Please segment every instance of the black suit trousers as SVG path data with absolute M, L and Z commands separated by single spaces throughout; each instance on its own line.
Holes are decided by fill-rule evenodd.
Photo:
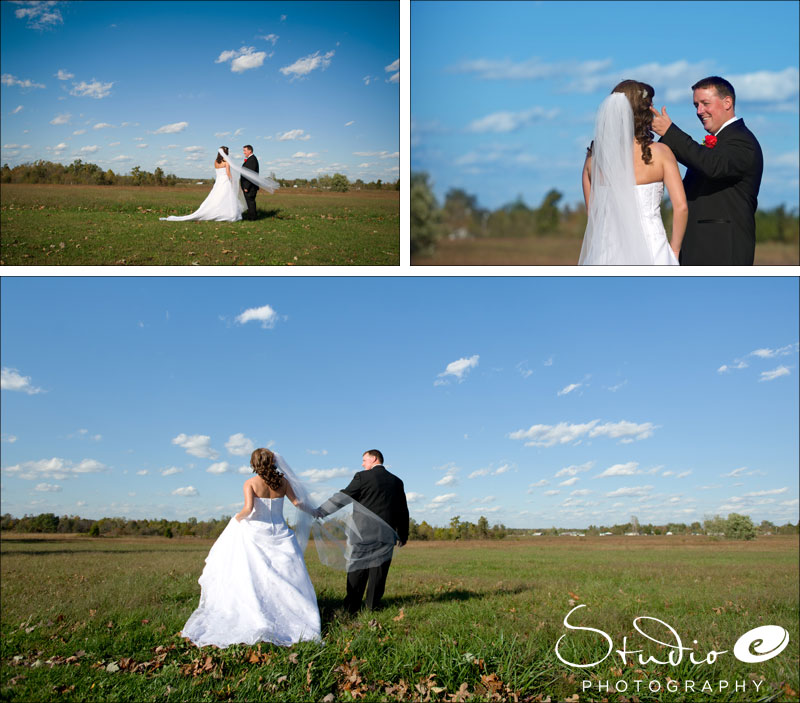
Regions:
M 366 587 L 366 605 L 371 610 L 377 609 L 383 596 L 391 560 L 389 560 L 376 567 L 348 572 L 347 577 L 347 593 L 345 601 L 345 606 L 350 613 L 355 613 L 360 609 L 364 592 Z
M 256 197 L 258 190 L 257 188 L 252 188 L 247 192 L 243 192 L 243 193 L 248 210 L 247 211 L 247 215 L 248 219 L 256 219 L 257 214 L 256 207 Z

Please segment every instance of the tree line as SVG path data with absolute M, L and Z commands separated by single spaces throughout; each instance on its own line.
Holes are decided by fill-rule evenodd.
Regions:
M 433 193 L 428 174 L 423 172 L 411 173 L 410 191 L 411 209 L 410 229 L 411 233 L 411 254 L 427 255 L 433 252 L 438 241 L 445 238 L 494 238 L 555 236 L 571 238 L 582 238 L 586 228 L 587 214 L 584 202 L 573 206 L 562 204 L 563 194 L 555 189 L 548 190 L 538 207 L 529 207 L 521 196 L 493 211 L 479 205 L 477 197 L 460 188 L 453 188 L 448 191 L 441 207 Z M 800 214 L 797 209 L 787 211 L 784 205 L 769 209 L 757 209 L 756 216 L 756 241 L 796 242 L 800 236 Z M 666 231 L 670 234 L 672 225 L 672 204 L 667 200 L 661 206 L 662 218 Z
M 208 178 L 200 179 L 180 178 L 173 174 L 166 174 L 159 166 L 152 172 L 145 171 L 137 165 L 132 168 L 129 174 L 118 174 L 110 169 L 106 170 L 95 164 L 76 159 L 69 165 L 41 160 L 28 164 L 22 164 L 11 168 L 5 163 L 0 174 L 0 183 L 76 185 L 174 186 L 180 184 L 193 184 L 199 181 L 210 186 L 214 180 Z M 344 174 L 336 173 L 332 175 L 325 174 L 314 178 L 280 179 L 273 174 L 270 176 L 284 188 L 309 188 L 345 192 L 352 190 L 399 190 L 400 184 L 399 179 L 393 182 L 384 182 L 380 179 L 366 183 L 360 178 L 351 182 Z
M 756 526 L 748 516 L 731 513 L 725 518 L 716 516 L 688 524 L 672 522 L 660 525 L 648 524 L 640 525 L 634 516 L 628 523 L 605 526 L 590 525 L 587 529 L 574 530 L 554 527 L 546 529 L 508 528 L 502 524 L 490 525 L 486 516 L 480 516 L 476 522 L 462 521 L 459 515 L 453 516 L 447 526 L 433 526 L 424 520 L 420 522 L 410 518 L 409 540 L 430 541 L 503 539 L 512 536 L 584 534 L 588 536 L 637 534 L 642 535 L 698 535 L 721 536 L 732 539 L 752 539 L 759 535 L 782 534 L 798 534 L 800 525 L 793 525 L 789 522 L 781 526 L 765 520 Z M 0 529 L 4 532 L 65 534 L 70 533 L 86 534 L 90 536 L 144 536 L 217 538 L 231 519 L 229 515 L 200 522 L 193 516 L 187 520 L 104 518 L 97 520 L 66 515 L 58 516 L 53 513 L 44 513 L 16 518 L 6 512 L 0 519 Z

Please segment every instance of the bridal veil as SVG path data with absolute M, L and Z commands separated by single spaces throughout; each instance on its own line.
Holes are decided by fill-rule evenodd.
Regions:
M 321 562 L 329 567 L 347 572 L 375 567 L 392 558 L 394 546 L 399 542 L 399 536 L 382 518 L 341 492 L 337 492 L 324 504 L 329 515 L 324 519 L 317 519 L 303 510 L 298 509 L 293 529 L 301 551 L 305 552 L 310 535 L 313 535 L 316 550 Z M 314 502 L 308 490 L 282 457 L 276 453 L 275 457 L 279 471 L 284 475 L 301 504 L 310 508 Z
M 601 104 L 596 118 L 594 142 L 592 150 L 591 183 L 587 226 L 578 263 L 594 265 L 653 265 L 655 261 L 646 240 L 637 197 L 633 161 L 634 130 L 632 109 L 626 95 L 612 92 Z

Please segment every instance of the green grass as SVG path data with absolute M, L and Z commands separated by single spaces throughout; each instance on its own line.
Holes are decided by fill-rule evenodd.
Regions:
M 511 265 L 541 266 L 576 265 L 580 254 L 582 238 L 551 236 L 520 238 L 488 238 L 464 240 L 443 240 L 438 243 L 434 252 L 428 256 L 416 256 L 412 258 L 411 265 L 507 266 Z M 790 265 L 797 266 L 800 261 L 800 245 L 795 241 L 786 243 L 774 242 L 757 242 L 754 265 Z
M 477 700 L 633 700 L 630 694 L 615 694 L 614 682 L 643 680 L 640 701 L 686 700 L 687 695 L 646 691 L 649 680 L 711 682 L 715 695 L 690 699 L 722 701 L 798 700 L 798 538 L 769 536 L 747 544 L 701 537 L 599 538 L 543 538 L 492 542 L 412 543 L 396 554 L 389 576 L 384 610 L 348 618 L 338 609 L 344 596 L 344 575 L 321 566 L 311 549 L 306 555 L 322 613 L 324 644 L 302 643 L 289 649 L 268 645 L 197 649 L 176 635 L 199 601 L 198 577 L 211 542 L 187 539 L 2 536 L 2 644 L 0 650 L 3 700 L 20 701 L 57 698 L 67 700 Z M 762 624 L 782 625 L 790 632 L 790 645 L 778 656 L 759 665 L 744 664 L 725 653 L 712 665 L 691 665 L 621 664 L 616 654 L 590 669 L 569 668 L 555 657 L 554 643 L 567 632 L 562 619 L 577 604 L 588 605 L 572 615 L 570 623 L 604 630 L 619 649 L 627 635 L 628 646 L 665 661 L 666 653 L 634 632 L 633 618 L 646 615 L 670 624 L 700 660 L 711 650 L 730 650 L 741 634 Z M 574 663 L 596 661 L 606 653 L 606 643 L 595 633 L 570 633 L 561 655 Z M 611 692 L 598 692 L 597 681 L 611 681 Z M 746 692 L 733 692 L 734 681 L 747 681 Z M 730 690 L 716 691 L 720 680 L 730 681 Z M 666 638 L 665 630 L 645 628 L 656 637 Z M 583 680 L 592 682 L 592 690 L 582 691 Z
M 14 265 L 399 265 L 399 193 L 395 191 L 366 191 L 342 193 L 282 190 L 273 195 L 261 193 L 257 200 L 258 220 L 233 223 L 199 222 L 161 222 L 159 217 L 188 214 L 196 209 L 209 192 L 208 186 L 164 188 L 2 184 L 0 191 L 0 264 Z

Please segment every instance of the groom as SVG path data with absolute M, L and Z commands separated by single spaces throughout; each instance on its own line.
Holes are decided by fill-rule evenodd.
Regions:
M 362 455 L 362 466 L 364 471 L 356 473 L 349 485 L 341 491 L 365 508 L 374 513 L 389 525 L 398 535 L 401 547 L 407 542 L 409 530 L 409 513 L 403 483 L 398 477 L 387 471 L 383 464 L 383 454 L 373 448 Z M 346 597 L 344 605 L 352 615 L 360 609 L 365 587 L 367 591 L 366 605 L 371 610 L 377 610 L 384 592 L 386 580 L 391 562 L 391 558 L 377 567 L 348 571 Z M 332 513 L 340 507 L 332 499 L 319 508 L 322 516 Z
M 709 134 L 703 144 L 699 144 L 673 124 L 664 107 L 661 113 L 651 107 L 654 114 L 652 128 L 661 137 L 660 141 L 670 147 L 678 161 L 688 168 L 683 181 L 689 208 L 689 218 L 680 253 L 680 265 L 753 265 L 755 249 L 755 213 L 763 169 L 763 157 L 759 143 L 742 119 L 735 116 L 735 94 L 733 86 L 724 78 L 713 76 L 704 79 L 692 86 L 694 106 L 698 117 Z
M 240 183 L 248 209 L 247 216 L 242 219 L 256 220 L 256 197 L 259 187 L 242 176 Z M 245 160 L 242 167 L 249 169 L 257 173 L 259 172 L 259 166 L 257 158 L 253 155 L 253 149 L 251 145 L 244 145 L 243 150 Z

